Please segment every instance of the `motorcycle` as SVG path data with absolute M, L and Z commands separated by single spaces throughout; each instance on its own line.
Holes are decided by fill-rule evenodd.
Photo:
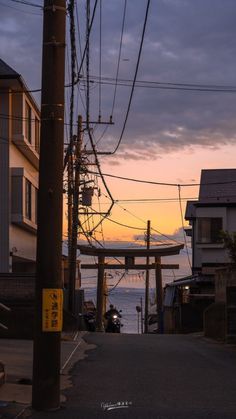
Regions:
M 112 314 L 107 320 L 107 324 L 105 330 L 106 333 L 120 333 L 120 330 L 123 325 L 122 325 L 120 321 L 119 316 L 118 314 Z

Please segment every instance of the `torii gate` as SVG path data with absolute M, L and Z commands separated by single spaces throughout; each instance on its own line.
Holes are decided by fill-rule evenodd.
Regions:
M 97 331 L 103 331 L 103 312 L 104 284 L 104 273 L 105 269 L 113 269 L 117 270 L 122 269 L 142 270 L 155 269 L 157 301 L 157 313 L 158 323 L 161 324 L 162 309 L 163 305 L 162 294 L 162 278 L 161 269 L 179 269 L 179 264 L 161 264 L 161 257 L 173 255 L 177 255 L 184 246 L 184 244 L 179 244 L 173 246 L 159 247 L 147 249 L 148 248 L 130 248 L 126 249 L 122 248 L 99 248 L 83 245 L 78 245 L 77 247 L 82 255 L 98 256 L 98 264 L 82 264 L 80 269 L 98 269 L 97 290 L 97 304 L 96 323 Z M 135 257 L 155 257 L 155 263 L 148 264 L 135 264 Z M 125 264 L 109 264 L 105 262 L 105 257 L 121 257 L 125 258 Z

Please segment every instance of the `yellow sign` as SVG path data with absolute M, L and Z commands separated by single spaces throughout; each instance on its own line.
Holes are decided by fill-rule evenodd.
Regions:
M 42 316 L 42 328 L 43 332 L 58 332 L 62 331 L 62 324 L 63 302 L 63 293 L 62 289 L 43 289 L 43 293 Z

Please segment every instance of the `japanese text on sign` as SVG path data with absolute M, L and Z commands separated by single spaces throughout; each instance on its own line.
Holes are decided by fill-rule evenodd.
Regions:
M 42 317 L 42 330 L 45 332 L 58 332 L 62 331 L 62 321 L 63 299 L 63 293 L 62 289 L 43 289 L 43 294 Z

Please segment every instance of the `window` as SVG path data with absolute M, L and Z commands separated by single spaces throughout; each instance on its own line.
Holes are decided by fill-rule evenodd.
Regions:
M 26 129 L 26 138 L 30 144 L 32 141 L 32 134 L 31 123 L 31 119 L 32 115 L 31 108 L 27 102 L 25 104 L 25 113 L 26 121 L 25 119 Z
M 38 190 L 39 189 L 35 188 L 35 222 L 37 225 L 38 217 Z
M 221 237 L 220 236 L 220 232 L 222 229 L 223 221 L 222 223 L 222 218 L 198 218 L 198 242 L 203 244 L 206 243 L 221 243 L 222 241 Z
M 25 179 L 25 217 L 31 220 L 32 216 L 32 186 L 29 180 L 27 179 Z
M 39 153 L 40 146 L 39 129 L 39 121 L 36 117 L 35 119 L 35 148 L 37 153 Z

